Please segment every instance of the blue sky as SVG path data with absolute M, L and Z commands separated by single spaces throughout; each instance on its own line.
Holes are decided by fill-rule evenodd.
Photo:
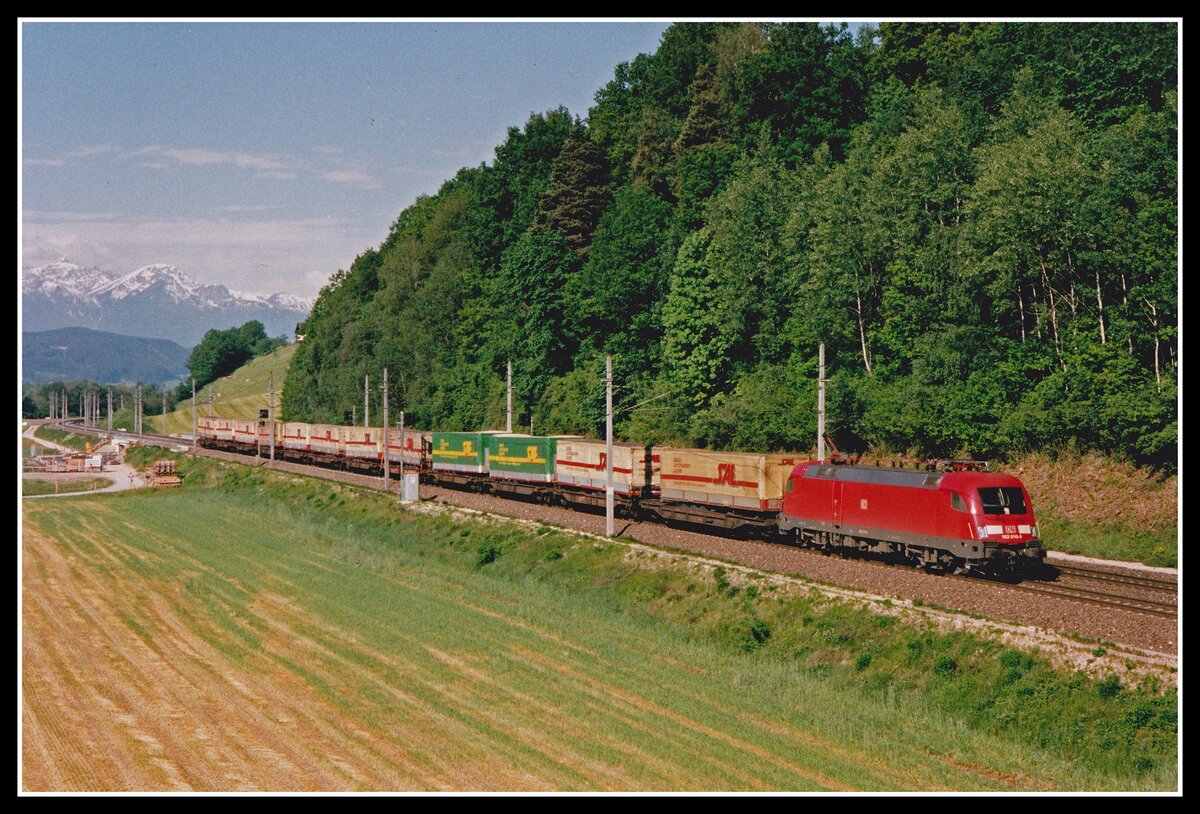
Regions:
M 122 273 L 152 262 L 172 263 L 197 280 L 250 292 L 314 295 L 333 273 L 382 240 L 394 218 L 420 194 L 432 193 L 461 167 L 491 161 L 509 126 L 522 126 L 530 114 L 563 105 L 583 117 L 618 63 L 656 49 L 667 22 L 611 23 L 68 23 L 27 21 L 21 26 L 22 268 L 29 268 L 61 258 Z

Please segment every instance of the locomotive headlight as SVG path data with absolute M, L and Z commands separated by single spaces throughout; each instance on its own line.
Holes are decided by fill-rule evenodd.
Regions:
M 980 540 L 986 540 L 988 536 L 987 529 L 986 525 L 980 524 L 978 527 L 978 535 Z
M 1031 526 L 1031 530 L 1030 532 L 1033 537 L 1038 538 L 1038 528 L 1036 524 Z

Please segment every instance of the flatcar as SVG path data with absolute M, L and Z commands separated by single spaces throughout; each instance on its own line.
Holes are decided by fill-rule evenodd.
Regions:
M 844 554 L 853 552 L 880 556 L 938 572 L 1008 575 L 1033 572 L 1045 557 L 1028 492 L 1017 478 L 964 465 L 949 465 L 952 471 L 875 467 L 825 461 L 805 461 L 794 455 L 669 448 L 616 443 L 612 445 L 615 510 L 618 515 L 656 522 L 718 529 Z M 570 436 L 547 437 L 489 431 L 435 433 L 407 430 L 402 444 L 398 430 L 289 422 L 275 424 L 276 457 L 382 475 L 385 443 L 393 475 L 401 465 L 419 471 L 423 480 L 441 485 L 592 510 L 603 508 L 607 448 L 604 442 Z M 262 455 L 270 442 L 270 423 L 210 418 L 199 421 L 200 445 Z

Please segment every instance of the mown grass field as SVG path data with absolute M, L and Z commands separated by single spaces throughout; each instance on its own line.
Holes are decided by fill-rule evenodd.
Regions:
M 24 505 L 22 751 L 25 789 L 834 790 L 1134 790 L 1175 788 L 1173 697 L 1051 672 L 1038 659 L 960 635 L 943 636 L 807 597 L 784 600 L 665 564 L 632 562 L 624 548 L 558 533 L 403 513 L 384 496 L 291 476 L 191 461 L 182 490 L 75 498 L 68 513 L 49 505 Z M 974 682 L 990 670 L 1007 677 L 989 697 Z
M 274 373 L 276 408 L 280 410 L 283 381 L 299 344 L 293 343 L 249 362 L 233 373 L 214 382 L 198 391 L 196 416 L 208 415 L 208 393 L 213 394 L 212 415 L 233 418 L 257 417 L 259 408 L 267 408 L 270 373 Z M 190 398 L 175 405 L 167 415 L 166 434 L 190 434 L 192 430 L 192 402 Z M 163 418 L 160 414 L 145 416 L 148 431 L 163 433 Z

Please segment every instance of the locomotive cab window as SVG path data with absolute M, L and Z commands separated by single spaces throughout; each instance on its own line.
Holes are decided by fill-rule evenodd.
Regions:
M 785 484 L 785 492 L 790 493 L 794 488 L 794 478 L 789 477 Z
M 967 507 L 964 498 L 958 492 L 951 492 L 951 505 L 953 509 L 962 512 L 967 512 Z
M 993 487 L 991 488 L 980 488 L 978 491 L 985 515 L 1022 515 L 1027 513 L 1024 497 L 1021 489 L 1017 487 Z

